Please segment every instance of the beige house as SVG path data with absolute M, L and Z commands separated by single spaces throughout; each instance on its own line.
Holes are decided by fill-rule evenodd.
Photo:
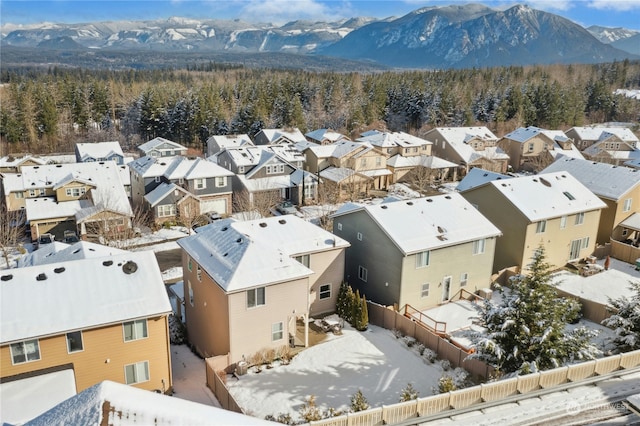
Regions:
M 36 382 L 51 389 L 71 389 L 74 394 L 104 380 L 133 385 L 142 389 L 171 393 L 172 385 L 168 320 L 171 308 L 158 265 L 153 252 L 127 252 L 111 249 L 111 256 L 78 258 L 69 253 L 73 260 L 66 260 L 66 255 L 31 266 L 0 271 L 2 293 L 0 315 L 1 335 L 0 339 L 1 386 L 24 380 L 32 385 Z
M 512 132 L 504 136 L 498 141 L 497 146 L 503 150 L 509 157 L 509 164 L 514 171 L 528 170 L 526 171 L 539 170 L 552 161 L 552 159 L 549 155 L 549 151 L 554 150 L 556 143 L 553 136 L 544 132 L 545 130 L 532 126 L 525 128 L 519 128 Z M 566 135 L 562 137 L 566 140 Z
M 345 281 L 365 295 L 367 299 L 385 305 L 395 305 L 400 308 L 408 304 L 419 311 L 449 301 L 465 290 L 472 293 L 490 286 L 496 240 L 500 235 L 500 230 L 487 220 L 458 193 L 451 194 L 371 205 L 347 203 L 333 215 L 334 234 L 350 242 L 346 257 Z
M 614 229 L 635 213 L 640 213 L 640 170 L 608 164 L 562 157 L 545 169 L 543 173 L 560 172 L 568 172 L 604 202 L 607 206 L 602 211 L 598 228 L 597 243 L 602 244 L 609 243 Z
M 577 126 L 571 128 L 565 132 L 567 136 L 575 141 L 575 144 L 582 152 L 594 144 L 605 139 L 609 139 L 613 135 L 617 136 L 614 141 L 612 138 L 611 142 L 625 142 L 638 145 L 639 140 L 630 129 L 623 127 L 583 126 Z
M 197 229 L 197 234 L 177 241 L 183 250 L 183 261 L 186 323 L 190 342 L 201 355 L 206 357 L 229 354 L 229 363 L 237 362 L 264 348 L 273 348 L 293 344 L 308 345 L 308 327 L 301 325 L 302 332 L 297 331 L 298 321 L 306 325 L 310 316 L 334 311 L 338 289 L 343 279 L 345 250 L 349 243 L 322 229 L 293 215 L 286 215 L 242 222 L 231 219 L 224 219 Z
M 508 179 L 492 180 L 465 190 L 461 194 L 487 218 L 501 229 L 503 236 L 497 241 L 494 266 L 494 271 L 515 266 L 525 270 L 532 260 L 535 250 L 542 244 L 545 248 L 548 262 L 555 268 L 563 267 L 568 262 L 583 259 L 592 254 L 596 244 L 596 237 L 602 209 L 607 205 L 568 172 L 557 172 Z
M 621 129 L 625 131 L 616 132 L 608 131 L 603 131 L 599 140 L 591 145 L 583 151 L 585 157 L 591 160 L 601 162 L 617 165 L 621 165 L 629 161 L 640 159 L 640 144 L 637 137 L 628 129 Z

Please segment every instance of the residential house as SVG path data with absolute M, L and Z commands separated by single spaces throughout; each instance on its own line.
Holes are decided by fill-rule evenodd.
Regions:
M 26 220 L 30 229 L 32 239 L 37 240 L 42 233 L 52 233 L 61 241 L 65 230 L 72 230 L 84 238 L 113 238 L 124 237 L 131 231 L 133 212 L 121 178 L 122 168 L 111 161 L 103 162 L 77 163 L 22 167 L 22 173 L 13 180 L 14 187 L 12 192 L 16 195 L 22 192 Z
M 350 140 L 350 138 L 342 134 L 331 129 L 322 128 L 309 132 L 304 135 L 308 141 L 321 145 L 328 145 L 332 144 L 341 140 Z
M 207 146 L 207 158 L 225 149 L 229 148 L 233 148 L 245 146 L 255 146 L 247 134 L 237 134 L 235 135 L 215 135 L 210 137 L 206 142 Z
M 542 173 L 565 172 L 570 174 L 597 196 L 607 205 L 601 213 L 596 240 L 598 244 L 609 244 L 614 229 L 633 214 L 640 212 L 640 171 L 626 167 L 584 160 L 562 157 L 544 169 Z
M 498 138 L 487 127 L 481 126 L 474 127 L 440 127 L 432 129 L 424 135 L 424 139 L 432 143 L 432 151 L 434 155 L 458 165 L 463 176 L 473 168 L 477 167 L 497 173 L 506 173 L 509 157 L 502 149 L 497 146 Z
M 152 218 L 156 224 L 162 224 L 168 221 L 179 221 L 189 227 L 192 227 L 203 213 L 200 212 L 200 205 L 203 201 L 199 197 L 195 196 L 177 184 L 163 182 L 143 198 L 146 201 L 145 210 L 151 212 Z
M 464 197 L 501 230 L 503 235 L 496 244 L 494 271 L 515 267 L 526 270 L 539 246 L 544 246 L 549 264 L 554 268 L 561 268 L 569 262 L 585 259 L 594 252 L 598 227 L 602 209 L 607 207 L 602 201 L 568 172 L 556 172 L 529 176 L 515 177 L 510 179 L 492 180 L 461 192 Z
M 22 166 L 38 166 L 47 164 L 47 159 L 36 156 L 28 155 L 21 156 L 17 156 L 9 155 L 10 156 L 0 157 L 0 173 L 20 173 Z
M 604 139 L 608 139 L 612 135 L 616 135 L 619 142 L 636 143 L 637 147 L 638 139 L 629 128 L 614 126 L 603 126 L 577 126 L 571 128 L 565 132 L 567 136 L 575 141 L 575 144 L 579 150 L 583 151 L 592 145 Z
M 447 301 L 465 290 L 471 293 L 490 286 L 496 240 L 502 233 L 458 193 L 371 205 L 347 203 L 332 215 L 334 234 L 348 241 L 352 245 L 347 249 L 345 280 L 368 299 L 381 304 L 401 307 L 408 304 L 419 311 Z
M 86 143 L 77 143 L 75 149 L 76 162 L 114 161 L 118 165 L 124 165 L 124 154 L 118 141 L 112 141 L 110 142 Z
M 470 170 L 468 174 L 460 181 L 456 187 L 457 192 L 463 192 L 467 190 L 486 183 L 487 182 L 495 180 L 509 179 L 513 177 L 513 176 L 506 174 L 497 173 L 479 168 L 476 167 Z
M 187 154 L 187 148 L 175 142 L 159 137 L 153 139 L 137 147 L 141 157 L 147 156 L 156 157 L 186 156 Z
M 590 160 L 618 165 L 622 165 L 626 162 L 640 159 L 640 143 L 638 139 L 629 129 L 623 128 L 609 128 L 601 133 L 599 140 L 588 147 L 583 151 L 585 157 Z
M 24 390 L 45 387 L 51 392 L 80 392 L 104 380 L 127 384 L 143 389 L 170 393 L 172 389 L 172 376 L 168 318 L 171 308 L 156 258 L 151 251 L 115 253 L 108 257 L 94 257 L 77 260 L 61 261 L 1 271 L 2 297 L 0 301 L 0 360 L 2 365 L 0 380 L 3 391 L 11 388 Z
M 306 142 L 307 140 L 302 132 L 297 128 L 282 128 L 278 129 L 261 129 L 254 137 L 254 141 L 255 145 L 267 145 L 294 144 L 301 142 Z
M 567 138 L 562 132 L 547 131 L 543 129 L 533 126 L 525 128 L 519 128 L 512 132 L 504 136 L 498 141 L 498 145 L 503 151 L 507 153 L 510 159 L 509 164 L 514 171 L 539 171 L 554 160 L 549 155 L 549 151 L 554 150 L 557 142 L 564 144 Z
M 640 158 L 637 158 L 637 159 L 626 161 L 624 164 L 624 166 L 636 169 L 640 169 Z
M 273 348 L 298 342 L 307 347 L 308 341 L 307 325 L 310 316 L 334 311 L 339 286 L 343 278 L 346 241 L 294 215 L 285 215 L 246 221 L 236 221 L 232 219 L 223 219 L 197 229 L 196 235 L 177 240 L 183 251 L 183 268 L 186 304 L 185 309 L 189 341 L 200 355 L 207 357 L 228 354 L 230 364 L 245 359 L 263 348 Z M 298 335 L 297 320 L 302 320 L 305 335 Z

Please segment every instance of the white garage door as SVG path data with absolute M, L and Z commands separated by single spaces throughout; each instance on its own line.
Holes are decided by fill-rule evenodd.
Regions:
M 222 199 L 208 200 L 201 202 L 201 214 L 212 212 L 216 212 L 222 215 L 227 213 L 227 200 L 223 198 Z

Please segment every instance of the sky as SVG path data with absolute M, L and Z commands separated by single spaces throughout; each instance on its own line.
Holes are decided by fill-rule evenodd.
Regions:
M 280 24 L 299 19 L 331 21 L 360 16 L 383 18 L 394 16 L 399 17 L 419 8 L 429 6 L 444 6 L 452 4 L 481 3 L 494 8 L 504 9 L 517 3 L 524 3 L 533 8 L 557 14 L 584 26 L 597 25 L 608 27 L 622 27 L 640 31 L 640 0 L 537 0 L 523 1 L 503 0 L 477 1 L 441 0 L 297 0 L 113 0 L 109 1 L 87 0 L 0 0 L 0 25 L 5 28 L 10 24 L 21 26 L 45 22 L 56 23 L 82 23 L 98 21 L 165 19 L 171 17 L 182 17 L 198 19 L 238 19 L 253 23 L 258 22 Z

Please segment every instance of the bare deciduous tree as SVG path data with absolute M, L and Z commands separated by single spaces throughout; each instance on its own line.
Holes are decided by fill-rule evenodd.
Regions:
M 246 220 L 255 218 L 256 213 L 262 217 L 270 216 L 273 208 L 282 200 L 279 191 L 275 190 L 265 191 L 250 193 L 244 188 L 241 192 L 233 194 L 233 211 L 241 216 L 241 219 Z
M 9 265 L 11 253 L 17 250 L 19 245 L 25 234 L 25 226 L 24 217 L 21 211 L 14 211 L 8 210 L 4 203 L 0 203 L 0 249 L 8 267 Z

